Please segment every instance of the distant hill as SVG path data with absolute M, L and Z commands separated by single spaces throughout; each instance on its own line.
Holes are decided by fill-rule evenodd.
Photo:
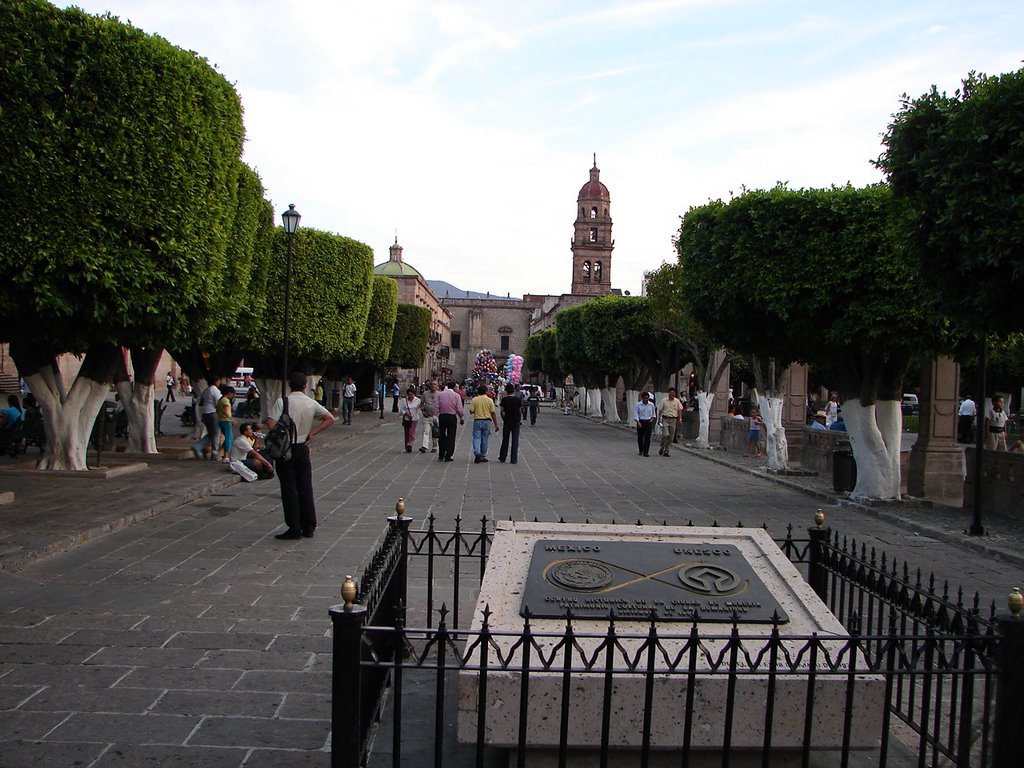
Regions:
M 437 280 L 427 280 L 428 284 L 431 289 L 438 298 L 442 299 L 446 297 L 453 298 L 492 299 L 506 299 L 510 297 L 504 296 L 463 290 L 445 281 Z M 518 299 L 521 297 L 513 297 L 512 298 Z

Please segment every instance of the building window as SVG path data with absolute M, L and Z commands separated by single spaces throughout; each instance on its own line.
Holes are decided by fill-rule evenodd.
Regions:
M 461 349 L 461 332 L 451 332 L 451 349 Z
M 594 282 L 599 284 L 602 280 L 602 262 L 596 261 L 594 264 L 593 272 Z
M 584 261 L 582 265 L 582 272 L 583 282 L 590 282 L 591 276 L 591 263 L 588 261 Z
M 592 207 L 590 213 L 590 218 L 592 219 L 596 219 L 598 215 L 598 211 L 596 207 Z
M 590 233 L 590 242 L 596 243 L 598 239 L 598 232 L 597 228 L 591 228 Z
M 510 335 L 501 335 L 500 340 L 500 351 L 508 351 L 510 347 Z

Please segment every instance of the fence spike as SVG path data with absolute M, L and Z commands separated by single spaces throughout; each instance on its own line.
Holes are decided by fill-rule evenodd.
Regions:
M 642 526 L 643 524 L 642 520 L 639 518 L 638 517 L 636 525 L 638 526 Z
M 486 603 L 482 613 L 483 627 L 486 628 L 489 626 L 489 619 L 492 614 L 491 610 L 489 607 L 489 603 Z

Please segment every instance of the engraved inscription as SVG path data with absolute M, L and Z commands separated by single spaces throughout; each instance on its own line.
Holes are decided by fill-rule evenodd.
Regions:
M 561 617 L 569 613 L 576 619 L 606 619 L 610 614 L 621 620 L 700 621 L 759 623 L 770 623 L 776 615 L 780 622 L 788 622 L 788 616 L 739 550 L 732 544 L 617 541 L 563 541 L 538 541 L 534 547 L 527 581 L 524 586 L 521 610 L 537 617 Z

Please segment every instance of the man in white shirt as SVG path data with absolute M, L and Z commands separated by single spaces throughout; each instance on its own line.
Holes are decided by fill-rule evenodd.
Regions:
M 313 537 L 317 523 L 312 483 L 312 471 L 309 449 L 309 444 L 315 435 L 334 424 L 336 418 L 324 407 L 306 394 L 307 378 L 303 372 L 295 371 L 289 377 L 288 414 L 295 426 L 295 441 L 289 459 L 276 461 L 276 469 L 281 487 L 283 512 L 287 530 L 275 536 L 277 540 L 288 540 Z M 272 430 L 283 413 L 283 402 L 280 398 L 269 411 L 268 424 Z M 314 420 L 320 421 L 314 428 Z
M 351 375 L 346 380 L 343 390 L 343 397 L 342 408 L 343 424 L 351 424 L 357 390 Z
M 639 454 L 645 457 L 649 456 L 651 436 L 657 415 L 656 405 L 650 399 L 650 394 L 646 391 L 641 393 L 641 400 L 636 404 L 635 413 Z
M 958 442 L 965 443 L 971 443 L 973 431 L 977 411 L 975 401 L 966 393 L 964 399 L 961 403 L 958 412 Z
M 209 386 L 202 392 L 198 407 L 200 418 L 206 430 L 206 435 L 191 447 L 196 457 L 212 460 L 218 460 L 217 452 L 219 445 L 220 430 L 216 412 L 217 404 L 223 394 L 219 387 L 222 379 L 218 376 L 213 376 L 210 380 Z

